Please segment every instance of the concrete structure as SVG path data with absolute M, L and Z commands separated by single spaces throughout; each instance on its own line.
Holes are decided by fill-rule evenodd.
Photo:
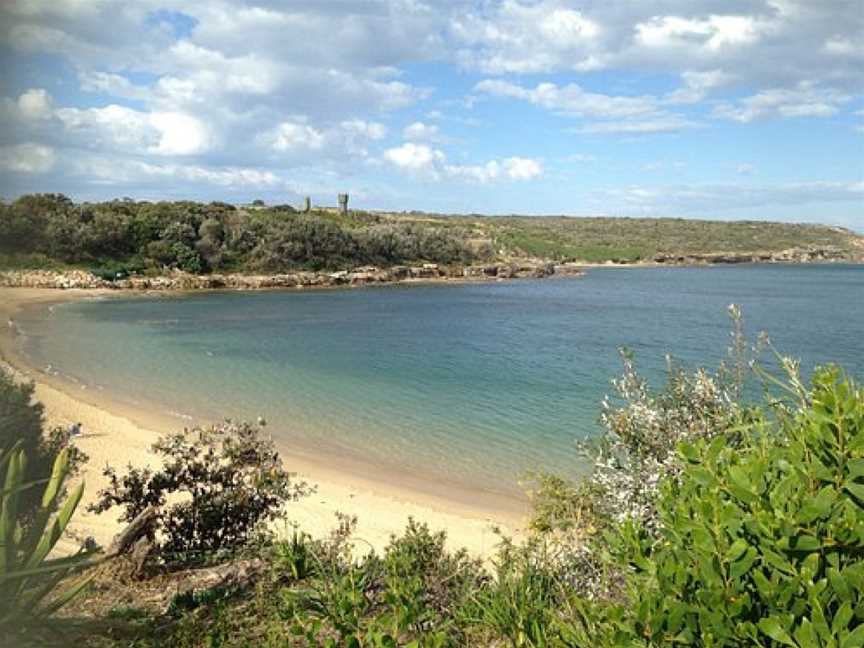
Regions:
M 304 198 L 303 207 L 303 212 L 307 213 L 311 211 L 311 197 L 307 196 Z
M 338 196 L 338 200 L 339 212 L 343 214 L 347 214 L 348 210 L 348 203 L 349 195 L 346 193 L 339 193 Z

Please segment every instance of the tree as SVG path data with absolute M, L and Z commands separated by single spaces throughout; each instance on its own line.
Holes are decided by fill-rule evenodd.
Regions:
M 14 449 L 22 451 L 28 459 L 22 470 L 24 479 L 29 482 L 48 478 L 56 459 L 62 451 L 68 448 L 69 470 L 74 474 L 87 459 L 86 455 L 78 449 L 70 446 L 68 433 L 61 428 L 55 428 L 44 434 L 44 409 L 41 403 L 34 400 L 34 387 L 32 383 L 16 382 L 10 374 L 0 369 L 0 452 L 6 455 Z M 39 494 L 35 489 L 28 489 L 19 496 L 18 508 L 23 518 L 29 519 L 40 505 Z
M 111 484 L 100 492 L 98 501 L 90 509 L 99 513 L 117 506 L 122 507 L 121 520 L 130 522 L 149 505 L 159 507 L 158 525 L 164 536 L 159 548 L 167 555 L 172 554 L 181 561 L 203 558 L 208 553 L 234 549 L 246 542 L 261 525 L 276 518 L 285 503 L 295 500 L 308 492 L 307 484 L 293 481 L 294 475 L 285 470 L 271 440 L 264 438 L 260 428 L 246 423 L 228 422 L 204 429 L 198 428 L 162 437 L 153 447 L 154 452 L 164 458 L 164 465 L 158 470 L 130 468 L 126 475 L 120 476 L 110 466 L 103 471 Z

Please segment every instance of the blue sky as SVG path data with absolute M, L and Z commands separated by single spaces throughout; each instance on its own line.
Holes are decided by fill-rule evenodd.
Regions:
M 864 8 L 862 0 L 683 0 L 575 2 L 560 0 L 365 0 L 231 2 L 227 0 L 13 0 L 0 6 L 0 195 L 7 199 L 32 191 L 60 191 L 80 200 L 118 198 L 298 202 L 307 194 L 318 204 L 334 204 L 336 192 L 349 191 L 354 207 L 455 212 L 738 218 L 823 222 L 864 230 Z

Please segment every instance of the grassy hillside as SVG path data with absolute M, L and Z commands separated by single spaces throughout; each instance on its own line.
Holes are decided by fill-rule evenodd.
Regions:
M 779 223 L 756 221 L 712 221 L 677 218 L 549 217 L 450 217 L 438 216 L 421 219 L 425 223 L 434 224 L 444 221 L 463 227 L 475 228 L 492 241 L 499 254 L 594 262 L 613 260 L 627 262 L 650 259 L 659 254 L 684 255 L 722 253 L 750 254 L 779 252 L 793 248 L 833 247 L 855 256 L 862 254 L 864 238 L 842 228 L 819 225 Z
M 658 254 L 681 256 L 717 253 L 747 255 L 817 248 L 830 251 L 830 259 L 859 259 L 864 257 L 864 239 L 846 230 L 824 226 L 755 222 L 723 222 L 677 219 L 578 218 L 564 217 L 498 217 L 352 212 L 343 215 L 327 209 L 301 213 L 286 205 L 245 208 L 223 203 L 110 201 L 101 203 L 75 203 L 61 194 L 26 195 L 9 204 L 0 205 L 0 268 L 87 268 L 113 276 L 118 271 L 159 274 L 165 268 L 177 268 L 196 274 L 215 272 L 253 272 L 276 273 L 300 269 L 325 270 L 349 269 L 366 265 L 389 266 L 425 262 L 458 265 L 523 258 L 583 262 L 632 262 L 653 260 Z

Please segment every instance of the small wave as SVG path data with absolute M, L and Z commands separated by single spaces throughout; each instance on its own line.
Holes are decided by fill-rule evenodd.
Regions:
M 172 410 L 167 410 L 167 413 L 172 416 L 178 418 L 189 421 L 195 420 L 193 416 L 185 413 L 179 412 Z

